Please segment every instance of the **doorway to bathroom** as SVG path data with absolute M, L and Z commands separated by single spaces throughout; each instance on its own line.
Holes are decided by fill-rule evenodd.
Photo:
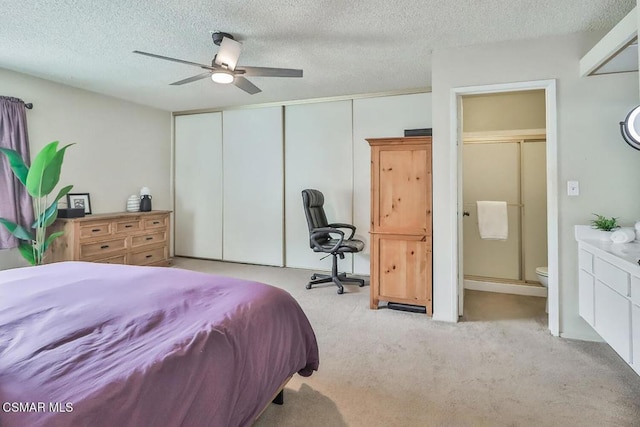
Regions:
M 463 120 L 463 140 L 462 153 L 464 288 L 469 289 L 546 297 L 546 290 L 540 277 L 547 265 L 546 182 L 546 147 L 545 90 L 535 90 L 492 94 L 468 95 L 462 97 Z
M 472 290 L 547 298 L 548 235 L 547 220 L 547 114 L 545 89 L 492 92 L 459 96 L 459 189 L 461 217 L 459 227 L 461 292 Z M 459 310 L 462 315 L 464 298 L 460 298 Z

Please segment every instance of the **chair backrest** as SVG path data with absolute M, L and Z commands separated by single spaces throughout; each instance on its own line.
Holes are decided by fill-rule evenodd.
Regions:
M 313 189 L 306 189 L 302 191 L 303 205 L 310 235 L 314 229 L 328 226 L 328 222 L 323 208 L 324 200 L 324 196 L 320 191 Z M 320 235 L 315 239 L 319 242 L 330 239 L 330 235 L 328 233 L 325 235 Z M 310 242 L 310 247 L 314 247 Z

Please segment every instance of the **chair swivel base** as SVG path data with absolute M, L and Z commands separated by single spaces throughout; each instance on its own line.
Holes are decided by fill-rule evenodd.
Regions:
M 311 289 L 312 285 L 324 283 L 328 283 L 332 282 L 338 287 L 337 294 L 343 294 L 344 290 L 343 286 L 343 282 L 357 282 L 361 288 L 365 286 L 365 281 L 362 279 L 347 277 L 346 273 L 340 273 L 336 275 L 321 274 L 315 273 L 311 277 L 310 282 L 306 285 L 306 289 Z

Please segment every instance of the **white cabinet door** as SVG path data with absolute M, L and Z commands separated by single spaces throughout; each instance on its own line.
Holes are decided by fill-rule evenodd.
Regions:
M 594 276 L 581 269 L 579 271 L 579 315 L 585 319 L 592 327 L 595 325 L 594 306 L 595 302 L 594 288 L 595 282 Z
M 283 122 L 282 107 L 223 111 L 223 165 L 224 175 L 223 260 L 278 266 L 283 266 L 283 182 L 284 178 L 283 161 Z
M 353 192 L 352 173 L 352 101 L 339 101 L 287 106 L 285 108 L 285 171 L 286 265 L 290 267 L 331 270 L 331 257 L 320 260 L 325 254 L 314 253 L 309 245 L 309 234 L 302 203 L 301 191 L 308 188 L 320 190 L 325 196 L 324 208 L 329 222 L 352 223 L 352 196 Z M 339 271 L 352 272 L 351 254 L 339 262 Z
M 632 305 L 632 362 L 631 367 L 640 375 L 640 306 L 633 304 Z
M 631 341 L 631 305 L 630 301 L 608 287 L 598 280 L 596 280 L 595 287 L 595 329 L 610 346 L 628 363 L 630 363 Z
M 174 162 L 175 180 L 175 255 L 180 256 L 187 256 L 214 259 L 222 259 L 222 126 L 221 113 L 206 113 L 175 117 L 175 158 Z
M 370 275 L 370 247 L 369 242 L 371 199 L 371 160 L 370 147 L 366 138 L 403 137 L 405 129 L 432 128 L 432 112 L 431 93 L 412 94 L 358 99 L 353 100 L 353 181 L 354 185 L 353 202 L 353 212 L 354 224 L 357 228 L 356 237 L 366 242 L 364 251 L 354 255 L 354 273 Z

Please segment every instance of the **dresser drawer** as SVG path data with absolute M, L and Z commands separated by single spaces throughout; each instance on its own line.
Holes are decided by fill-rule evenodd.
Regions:
M 125 256 L 126 255 L 123 254 L 119 255 L 107 258 L 95 260 L 93 262 L 101 263 L 114 264 L 125 264 Z
M 84 224 L 79 227 L 80 237 L 81 240 L 88 239 L 94 237 L 107 236 L 111 234 L 112 226 L 112 222 L 101 222 L 97 223 L 90 223 Z
M 166 247 L 158 248 L 129 254 L 128 264 L 143 265 L 150 264 L 165 260 L 167 259 L 167 251 Z
M 594 264 L 596 278 L 620 294 L 625 297 L 629 295 L 629 274 L 625 271 L 605 261 L 600 258 L 596 257 Z
M 142 221 L 138 219 L 134 220 L 120 221 L 114 223 L 115 233 L 128 233 L 137 231 L 142 230 Z
M 162 228 L 166 227 L 168 218 L 165 214 L 164 216 L 159 216 L 147 218 L 144 219 L 144 229 L 148 230 L 153 229 Z
M 132 248 L 136 248 L 141 246 L 164 242 L 166 241 L 166 232 L 162 231 L 141 235 L 132 237 L 132 241 L 131 246 Z
M 103 254 L 108 254 L 108 253 L 125 249 L 125 239 L 121 238 L 117 239 L 103 240 L 98 242 L 90 243 L 85 243 L 80 245 L 80 259 L 82 260 L 86 258 L 93 257 Z

